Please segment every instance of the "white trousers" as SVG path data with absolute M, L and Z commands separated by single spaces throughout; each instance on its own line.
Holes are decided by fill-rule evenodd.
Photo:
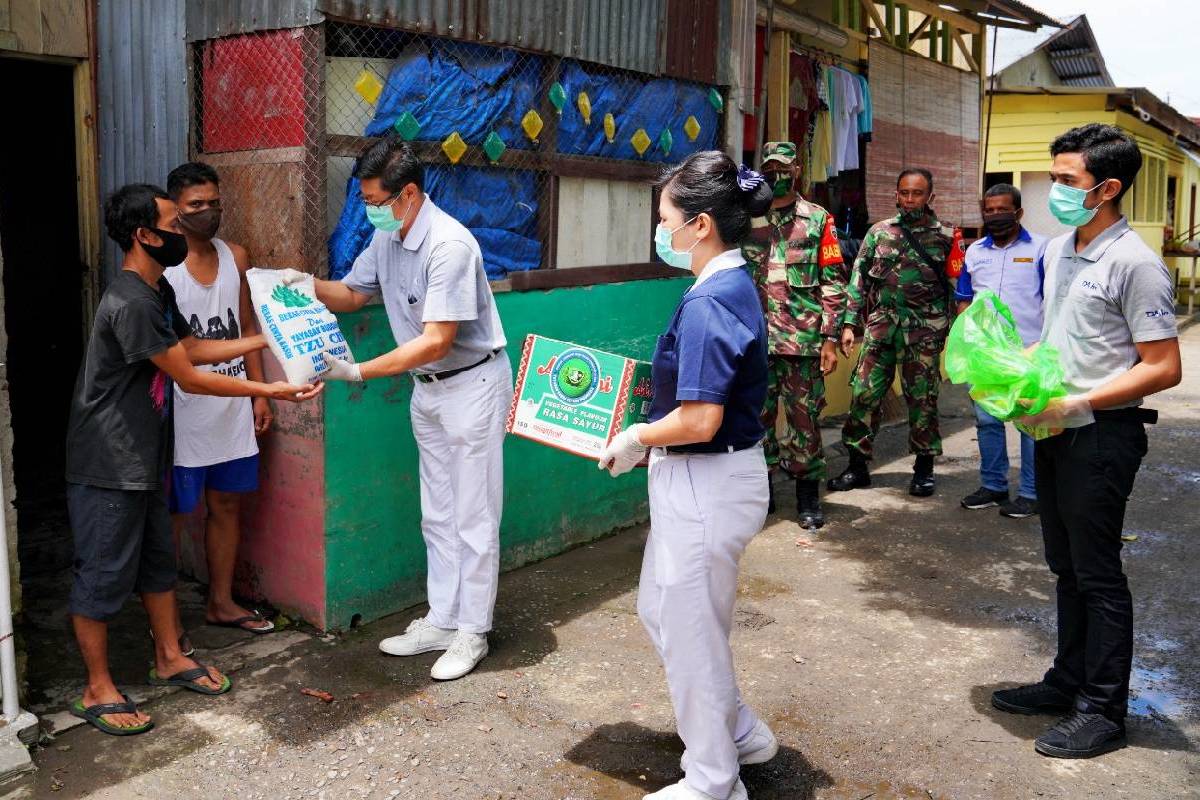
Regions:
M 736 683 L 729 639 L 736 595 L 739 558 L 765 521 L 769 496 L 767 467 L 761 446 L 732 453 L 677 456 L 656 448 L 651 455 L 648 478 L 651 525 L 639 584 L 638 611 L 664 665 L 679 732 L 689 754 L 690 766 L 685 779 L 691 787 L 717 798 L 727 798 L 740 774 L 736 743 L 750 734 L 759 718 L 743 701 Z
M 411 403 L 412 426 L 418 449 L 422 527 L 427 553 L 428 622 L 438 627 L 482 634 L 491 630 L 499 574 L 499 533 L 503 495 L 503 444 L 505 422 L 513 392 L 512 371 L 507 355 L 502 352 L 494 360 L 443 381 L 431 383 L 416 382 Z

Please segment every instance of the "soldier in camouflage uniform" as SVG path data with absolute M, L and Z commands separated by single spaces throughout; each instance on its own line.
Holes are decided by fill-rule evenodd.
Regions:
M 824 377 L 837 366 L 836 345 L 846 298 L 847 271 L 829 212 L 799 196 L 794 188 L 800 172 L 794 143 L 772 142 L 765 144 L 762 170 L 774 187 L 775 200 L 765 217 L 753 220 L 751 235 L 742 250 L 759 290 L 768 326 L 768 393 L 762 421 L 767 429 L 766 456 L 769 467 L 783 469 L 795 478 L 798 518 L 803 528 L 821 528 L 825 522 L 819 501 L 819 486 L 827 471 L 818 419 L 825 402 Z M 783 434 L 776 435 L 781 403 L 783 408 Z
M 867 462 L 872 456 L 872 442 L 879 428 L 881 403 L 892 384 L 896 368 L 900 370 L 902 392 L 908 408 L 909 446 L 916 459 L 909 493 L 915 496 L 931 496 L 934 490 L 933 457 L 942 453 L 937 402 L 941 379 L 939 358 L 950 326 L 950 297 L 944 269 L 952 250 L 953 230 L 942 226 L 931 209 L 933 181 L 927 170 L 903 170 L 897 184 L 897 202 L 900 213 L 873 226 L 866 236 L 853 267 L 843 331 L 843 349 L 848 349 L 858 332 L 865 330 L 863 346 L 851 381 L 852 402 L 841 436 L 850 458 L 848 469 L 827 484 L 830 491 L 842 491 L 871 485 Z M 922 258 L 901 230 L 906 229 L 928 256 Z

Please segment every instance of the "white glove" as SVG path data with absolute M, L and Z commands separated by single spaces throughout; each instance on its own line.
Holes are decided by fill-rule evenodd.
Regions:
M 642 461 L 646 454 L 647 448 L 641 441 L 639 437 L 639 430 L 644 424 L 639 423 L 619 432 L 605 448 L 601 455 L 598 465 L 598 469 L 608 469 L 611 476 L 616 477 L 630 471 Z
M 1095 421 L 1090 401 L 1084 394 L 1051 399 L 1045 409 L 1038 414 L 1021 417 L 1016 421 L 1030 428 L 1044 428 L 1053 431 L 1060 431 L 1064 429 L 1081 427 L 1091 424 Z
M 337 380 L 352 382 L 363 382 L 360 365 L 339 359 L 326 352 L 320 355 L 329 369 L 318 376 L 318 381 Z
M 275 270 L 280 280 L 283 285 L 291 285 L 302 281 L 309 276 L 305 273 L 291 268 L 284 268 Z

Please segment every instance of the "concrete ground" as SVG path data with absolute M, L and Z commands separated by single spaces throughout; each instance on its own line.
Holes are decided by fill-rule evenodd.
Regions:
M 1038 678 L 1054 652 L 1053 581 L 1042 560 L 1038 523 L 961 510 L 957 500 L 977 486 L 974 428 L 962 390 L 948 387 L 943 398 L 946 456 L 938 462 L 939 494 L 926 501 L 905 494 L 910 464 L 902 425 L 881 432 L 875 486 L 829 499 L 830 525 L 813 536 L 789 522 L 790 497 L 744 557 L 733 644 L 743 692 L 778 734 L 783 749 L 775 761 L 742 771 L 752 799 L 871 798 L 1200 798 L 1200 650 L 1197 521 L 1200 517 L 1200 327 L 1184 333 L 1186 383 L 1152 403 L 1162 412 L 1129 507 L 1126 552 L 1136 605 L 1136 656 L 1129 748 L 1091 761 L 1050 760 L 1035 754 L 1031 742 L 1054 719 L 1009 716 L 989 707 L 992 689 Z M 378 655 L 376 640 L 401 631 L 419 609 L 327 639 L 289 634 L 269 653 L 216 649 L 211 658 L 246 662 L 230 695 L 216 699 L 177 693 L 148 704 L 159 726 L 148 735 L 120 740 L 82 727 L 59 735 L 36 752 L 37 775 L 9 789 L 12 797 L 387 798 L 517 798 L 535 800 L 630 800 L 679 778 L 679 751 L 663 675 L 635 613 L 635 592 L 645 530 L 637 528 L 503 577 L 491 655 L 471 677 L 436 685 L 427 676 L 435 655 L 396 660 Z M 331 691 L 331 704 L 300 694 L 305 687 Z

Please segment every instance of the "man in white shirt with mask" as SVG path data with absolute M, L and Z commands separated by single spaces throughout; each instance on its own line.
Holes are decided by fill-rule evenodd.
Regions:
M 422 525 L 428 558 L 428 615 L 413 621 L 404 634 L 381 641 L 381 651 L 398 657 L 444 649 L 431 672 L 433 679 L 452 680 L 469 673 L 488 652 L 487 633 L 491 628 L 498 581 L 503 479 L 502 442 L 513 389 L 511 364 L 504 350 L 506 341 L 477 242 L 467 228 L 437 207 L 424 192 L 424 168 L 408 144 L 394 136 L 377 143 L 361 157 L 355 169 L 368 218 L 378 230 L 342 281 L 316 281 L 318 298 L 336 313 L 358 310 L 373 296 L 381 295 L 398 348 L 358 365 L 330 359 L 326 380 L 362 381 L 410 372 L 415 382 L 411 403 L 412 426 L 419 451 Z

